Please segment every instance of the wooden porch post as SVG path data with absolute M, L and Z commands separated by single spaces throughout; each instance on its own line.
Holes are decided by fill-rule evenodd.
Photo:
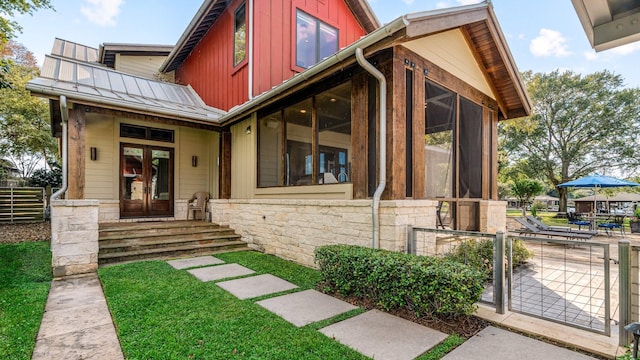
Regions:
M 353 188 L 353 199 L 368 199 L 367 166 L 368 165 L 367 152 L 368 135 L 367 126 L 368 122 L 367 105 L 368 96 L 367 92 L 368 88 L 367 73 L 358 73 L 352 78 L 351 109 L 351 140 L 352 144 L 351 159 L 352 168 L 351 172 Z
M 221 136 L 220 167 L 220 187 L 219 191 L 220 195 L 220 199 L 230 199 L 231 197 L 231 133 L 229 129 L 226 129 L 221 132 Z
M 66 195 L 66 199 L 84 199 L 85 179 L 85 141 L 86 119 L 84 108 L 74 109 L 69 110 L 68 127 L 68 189 Z

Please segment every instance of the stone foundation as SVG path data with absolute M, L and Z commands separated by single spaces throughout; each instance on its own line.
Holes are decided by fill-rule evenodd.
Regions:
M 223 200 L 213 199 L 209 204 L 212 215 L 212 222 L 230 226 L 254 249 L 308 266 L 314 266 L 314 251 L 317 246 L 332 244 L 348 244 L 372 247 L 372 200 L 251 200 L 243 199 Z M 380 248 L 400 252 L 406 251 L 407 226 L 435 228 L 436 222 L 436 201 L 426 200 L 403 200 L 399 201 L 380 201 Z
M 98 226 L 100 202 L 96 200 L 53 200 L 51 204 L 51 224 L 52 232 L 51 237 L 52 264 L 54 277 L 60 277 L 70 275 L 94 272 L 98 269 Z

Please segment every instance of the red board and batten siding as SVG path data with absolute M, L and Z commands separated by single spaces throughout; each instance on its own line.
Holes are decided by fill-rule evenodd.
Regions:
M 292 77 L 295 73 L 304 70 L 295 66 L 295 24 L 296 8 L 301 10 L 338 29 L 339 33 L 339 48 L 345 47 L 364 36 L 366 32 L 353 15 L 343 0 L 254 0 L 254 84 L 253 95 L 256 96 Z M 235 10 L 245 1 L 233 1 L 228 8 L 176 72 L 177 80 L 183 84 L 190 84 L 207 104 L 225 110 L 248 101 L 248 68 L 245 61 L 233 68 L 233 17 Z

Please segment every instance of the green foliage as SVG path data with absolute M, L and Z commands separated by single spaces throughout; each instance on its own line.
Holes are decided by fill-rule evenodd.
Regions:
M 62 169 L 58 166 L 54 166 L 51 170 L 45 169 L 41 169 L 35 170 L 29 180 L 29 186 L 40 187 L 45 187 L 49 186 L 54 187 L 60 187 L 62 183 Z
M 0 3 L 0 48 L 9 40 L 15 37 L 16 33 L 21 31 L 22 29 L 17 22 L 8 19 L 9 17 L 13 17 L 20 14 L 32 14 L 39 9 L 52 9 L 52 7 L 49 0 L 2 0 Z
M 438 315 L 451 316 L 470 315 L 476 310 L 475 303 L 479 300 L 484 288 L 484 274 L 474 268 L 448 260 L 398 253 L 355 246 L 339 245 L 330 245 L 317 248 L 315 253 L 318 266 L 322 275 L 322 286 L 325 291 L 333 291 L 345 296 L 353 296 L 372 301 L 386 310 L 403 308 L 420 316 L 434 317 Z
M 524 208 L 530 203 L 532 198 L 539 194 L 544 190 L 542 184 L 535 180 L 527 179 L 518 179 L 512 183 L 511 188 L 511 193 L 516 197 L 517 197 L 522 207 Z
M 460 345 L 465 342 L 464 338 L 456 334 L 453 334 L 448 337 L 441 343 L 437 345 L 431 349 L 426 353 L 415 359 L 420 360 L 438 360 L 443 358 L 447 354 L 452 351 Z
M 35 345 L 35 340 L 43 314 L 52 277 L 51 270 L 51 255 L 48 242 L 28 242 L 11 244 L 0 244 L 0 359 L 30 359 Z
M 365 359 L 366 357 L 328 337 L 309 326 L 297 327 L 255 303 L 255 299 L 241 300 L 211 282 L 202 282 L 184 270 L 176 270 L 163 261 L 147 261 L 99 268 L 98 272 L 124 354 L 126 359 L 229 359 L 234 358 L 257 359 Z M 215 255 L 225 260 L 244 264 L 259 274 L 267 271 L 304 288 L 310 279 L 319 278 L 318 271 L 294 264 L 275 257 L 254 252 L 240 252 Z M 282 266 L 283 271 L 277 271 Z
M 489 239 L 483 240 L 470 239 L 463 242 L 452 251 L 444 256 L 446 259 L 471 266 L 483 272 L 485 281 L 488 281 L 493 278 L 493 241 Z M 526 248 L 523 242 L 519 240 L 515 240 L 512 247 L 513 265 L 514 267 L 524 263 L 527 259 L 532 258 L 534 254 Z
M 517 167 L 517 172 L 534 179 L 542 179 L 554 187 L 561 183 L 575 179 L 602 169 L 632 169 L 638 166 L 640 158 L 636 156 L 638 145 L 638 132 L 640 125 L 640 88 L 625 88 L 623 78 L 605 70 L 584 76 L 570 71 L 561 72 L 557 70 L 549 73 L 524 73 L 523 77 L 532 100 L 532 116 L 501 122 L 499 126 L 501 151 L 507 152 L 510 163 L 507 167 Z M 559 188 L 560 211 L 566 211 L 567 188 Z

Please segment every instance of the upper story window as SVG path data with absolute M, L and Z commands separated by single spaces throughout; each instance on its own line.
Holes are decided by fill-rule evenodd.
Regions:
M 304 12 L 297 10 L 296 13 L 296 65 L 303 68 L 308 68 L 333 54 L 337 52 L 338 48 L 338 30 L 335 28 L 323 22 Z
M 242 4 L 235 12 L 234 17 L 234 66 L 238 65 L 241 62 L 246 58 L 246 4 Z

